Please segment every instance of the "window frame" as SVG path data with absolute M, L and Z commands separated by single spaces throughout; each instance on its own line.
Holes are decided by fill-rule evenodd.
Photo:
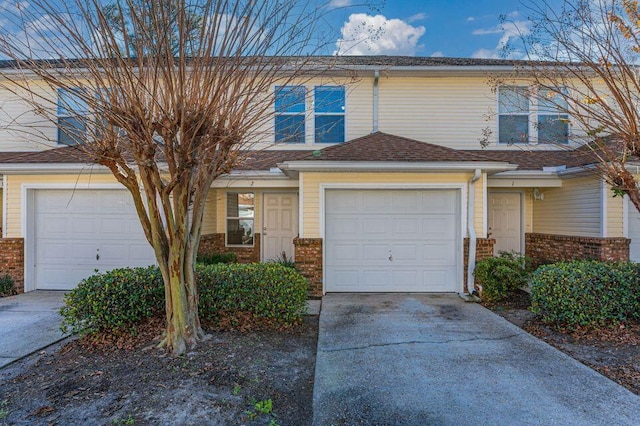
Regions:
M 563 146 L 571 144 L 571 128 L 569 124 L 569 114 L 560 112 L 555 113 L 546 111 L 540 106 L 540 94 L 543 89 L 533 90 L 530 86 L 516 85 L 502 85 L 498 87 L 497 96 L 497 134 L 496 143 L 501 146 L 510 145 L 519 145 L 523 144 L 532 145 L 559 145 Z M 502 116 L 515 116 L 527 116 L 527 139 L 520 141 L 503 141 L 500 137 L 500 120 Z M 541 117 L 551 117 L 556 116 L 562 120 L 566 120 L 566 140 L 553 142 L 549 141 L 540 141 L 540 121 Z M 501 98 L 500 94 L 502 89 L 514 89 L 523 91 L 528 101 L 528 109 L 527 113 L 501 113 Z
M 256 222 L 256 194 L 252 191 L 227 191 L 225 198 L 225 247 L 247 248 L 251 248 L 255 247 L 255 236 L 256 230 L 255 226 Z M 251 244 L 242 244 L 244 243 L 235 244 L 229 243 L 229 238 L 230 234 L 229 225 L 229 220 L 246 221 L 252 221 L 252 227 Z M 253 215 L 249 217 L 239 215 L 240 211 L 239 206 L 239 196 L 244 194 L 251 194 L 251 198 L 253 199 Z M 234 194 L 237 198 L 238 210 L 238 216 L 229 216 L 229 196 Z
M 284 145 L 305 145 L 307 138 L 307 122 L 307 99 L 308 93 L 306 85 L 286 85 L 284 86 L 274 86 L 274 140 L 275 144 Z M 287 138 L 279 139 L 278 136 L 278 117 L 297 117 L 302 116 L 302 141 L 288 141 Z M 303 102 L 303 111 L 278 111 L 278 103 L 277 99 L 279 94 L 289 90 L 297 89 L 300 88 L 304 91 Z
M 73 92 L 79 93 L 82 89 L 78 87 L 72 88 L 58 88 L 56 92 L 57 96 L 57 114 L 56 121 L 57 125 L 56 144 L 62 146 L 76 146 L 86 142 L 89 132 L 88 128 L 90 112 L 87 103 L 81 98 L 73 99 Z M 82 131 L 77 135 L 71 135 L 63 130 L 63 122 L 66 120 L 73 120 L 82 123 Z M 72 143 L 68 143 L 62 142 L 61 136 L 65 134 L 69 141 L 76 140 Z M 75 107 L 82 106 L 85 108 L 76 110 L 70 107 Z M 73 129 L 80 129 L 80 127 L 73 126 Z M 83 139 L 79 140 L 81 135 Z M 63 96 L 67 96 L 66 100 Z
M 343 85 L 318 85 L 320 86 L 314 86 L 313 96 L 314 94 L 313 111 L 313 122 L 314 126 L 313 139 L 313 143 L 318 144 L 345 143 L 346 139 L 346 87 Z M 341 117 L 343 130 L 342 133 L 342 140 L 336 141 L 318 141 L 318 134 L 317 117 Z M 318 104 L 317 99 L 317 93 L 318 89 L 326 89 L 339 90 L 342 92 L 342 112 L 318 112 L 317 109 Z

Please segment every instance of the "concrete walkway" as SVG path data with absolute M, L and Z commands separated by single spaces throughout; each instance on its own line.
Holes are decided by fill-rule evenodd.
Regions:
M 0 298 L 0 368 L 16 360 L 28 355 L 60 340 L 65 337 L 60 330 L 61 318 L 58 311 L 62 304 L 64 292 L 60 291 L 35 291 L 10 297 Z
M 640 422 L 640 397 L 525 332 L 477 304 L 465 303 L 455 295 L 331 294 L 323 297 L 321 314 L 313 402 L 313 425 L 510 425 L 631 425 Z

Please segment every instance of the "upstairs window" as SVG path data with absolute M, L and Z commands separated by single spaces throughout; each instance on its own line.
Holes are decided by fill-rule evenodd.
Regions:
M 315 143 L 329 143 L 344 142 L 345 138 L 345 88 L 342 86 L 317 86 L 314 90 Z
M 227 246 L 234 246 L 238 245 L 247 246 L 253 246 L 254 243 L 255 193 L 227 193 L 227 217 L 226 242 Z
M 543 89 L 538 93 L 537 116 L 537 127 L 538 143 L 557 143 L 564 144 L 568 143 L 568 125 L 569 121 L 568 116 L 565 112 L 567 111 L 567 106 L 566 99 L 547 89 Z
M 275 143 L 305 143 L 305 117 L 306 91 L 304 86 L 279 86 L 275 88 Z
M 505 86 L 499 88 L 499 115 L 498 119 L 499 135 L 499 142 L 504 143 L 524 143 L 529 142 L 529 99 L 526 87 Z
M 58 144 L 71 145 L 76 145 L 85 141 L 87 132 L 87 121 L 89 113 L 89 109 L 87 103 L 81 98 L 79 89 L 58 89 L 58 105 L 57 109 L 58 119 Z
M 555 93 L 547 89 L 541 89 L 536 96 L 532 96 L 528 88 L 521 86 L 505 86 L 499 88 L 498 125 L 498 134 L 499 142 L 511 144 L 518 143 L 567 144 L 569 139 L 569 121 L 568 116 L 565 112 L 567 107 L 566 101 Z

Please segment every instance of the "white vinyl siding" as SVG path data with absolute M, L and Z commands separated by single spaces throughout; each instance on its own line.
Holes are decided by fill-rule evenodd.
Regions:
M 533 232 L 562 235 L 578 236 L 601 237 L 602 199 L 602 185 L 600 180 L 594 176 L 568 178 L 563 180 L 563 186 L 559 188 L 551 188 L 539 189 L 544 195 L 544 199 L 533 201 Z

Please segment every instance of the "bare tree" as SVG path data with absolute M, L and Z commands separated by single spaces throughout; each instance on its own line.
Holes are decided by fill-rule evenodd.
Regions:
M 525 6 L 531 27 L 522 30 L 520 39 L 527 61 L 517 67 L 517 71 L 511 81 L 528 83 L 530 94 L 539 104 L 552 105 L 558 120 L 570 120 L 573 138 L 584 144 L 584 148 L 575 152 L 594 164 L 596 169 L 618 194 L 625 193 L 640 211 L 640 193 L 635 176 L 628 168 L 628 161 L 639 158 L 640 150 L 640 61 L 640 13 L 637 2 L 626 0 L 564 0 L 559 6 L 546 2 L 527 0 Z M 494 86 L 505 83 L 505 78 L 493 81 Z
M 0 11 L 4 24 L 0 30 L 0 53 L 12 60 L 12 67 L 2 70 L 3 86 L 23 99 L 38 113 L 58 125 L 69 141 L 91 161 L 108 168 L 116 178 L 131 194 L 147 240 L 152 246 L 165 283 L 166 311 L 166 336 L 161 344 L 178 355 L 204 337 L 197 312 L 198 299 L 194 270 L 207 194 L 214 180 L 232 169 L 240 154 L 268 128 L 273 106 L 273 85 L 302 84 L 314 75 L 313 53 L 320 45 L 315 35 L 315 24 L 321 23 L 322 9 L 296 0 L 273 1 L 189 0 L 116 0 L 106 11 L 101 0 L 34 0 L 27 3 L 5 2 Z M 56 116 L 56 101 L 49 96 L 56 91 L 61 93 L 62 108 L 73 118 L 61 123 Z

